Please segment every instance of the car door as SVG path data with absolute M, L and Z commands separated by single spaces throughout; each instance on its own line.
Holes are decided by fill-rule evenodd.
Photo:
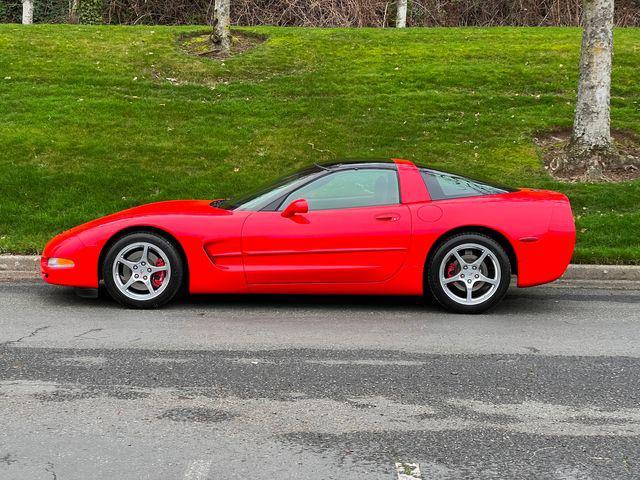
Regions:
M 248 284 L 337 283 L 353 283 L 382 282 L 392 277 L 402 265 L 409 247 L 411 232 L 411 221 L 409 209 L 400 203 L 397 173 L 393 168 L 351 168 L 330 172 L 287 195 L 274 211 L 256 211 L 248 217 L 243 227 L 242 236 L 243 263 Z M 306 199 L 309 211 L 286 217 L 282 215 L 284 209 L 297 199 Z

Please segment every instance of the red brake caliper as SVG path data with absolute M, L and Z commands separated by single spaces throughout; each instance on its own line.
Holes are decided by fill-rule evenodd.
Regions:
M 458 265 L 456 261 L 452 261 L 447 265 L 446 270 L 446 278 L 450 278 L 457 274 L 458 266 Z
M 166 276 L 166 271 L 159 271 L 161 272 L 157 272 L 152 275 L 151 280 L 153 287 L 157 289 L 161 286 Z M 165 263 L 162 258 L 158 258 L 155 263 L 155 267 L 160 267 L 165 265 Z

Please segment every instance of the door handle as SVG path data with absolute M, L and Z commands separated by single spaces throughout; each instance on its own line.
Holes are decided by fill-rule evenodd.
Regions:
M 398 214 L 392 213 L 384 213 L 386 214 L 382 214 L 375 216 L 375 219 L 381 221 L 396 221 L 400 218 Z

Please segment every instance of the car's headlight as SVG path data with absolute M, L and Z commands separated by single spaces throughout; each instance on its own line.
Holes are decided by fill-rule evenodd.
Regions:
M 49 258 L 47 263 L 50 268 L 62 269 L 69 268 L 73 268 L 75 264 L 73 260 L 62 258 Z

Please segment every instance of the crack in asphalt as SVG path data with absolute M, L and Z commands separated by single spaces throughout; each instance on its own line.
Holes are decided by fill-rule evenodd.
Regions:
M 74 338 L 82 338 L 86 335 L 90 333 L 99 332 L 105 330 L 102 328 L 93 328 L 74 336 Z
M 0 343 L 0 347 L 6 346 L 22 342 L 24 339 L 35 337 L 38 333 L 47 329 L 51 327 L 49 326 L 43 326 L 37 328 L 28 334 L 19 338 L 15 340 L 6 341 L 2 343 Z
M 52 479 L 55 480 L 57 480 L 57 475 L 55 471 L 55 467 L 53 463 L 54 462 L 48 462 L 44 470 L 52 475 Z
M 524 348 L 535 354 L 536 353 L 540 353 L 541 351 L 541 350 L 535 347 L 529 346 L 525 346 L 522 348 Z
M 0 463 L 2 463 L 8 465 L 12 465 L 12 464 L 17 462 L 17 461 L 13 456 L 11 453 L 7 453 L 7 454 L 1 457 L 0 458 Z

